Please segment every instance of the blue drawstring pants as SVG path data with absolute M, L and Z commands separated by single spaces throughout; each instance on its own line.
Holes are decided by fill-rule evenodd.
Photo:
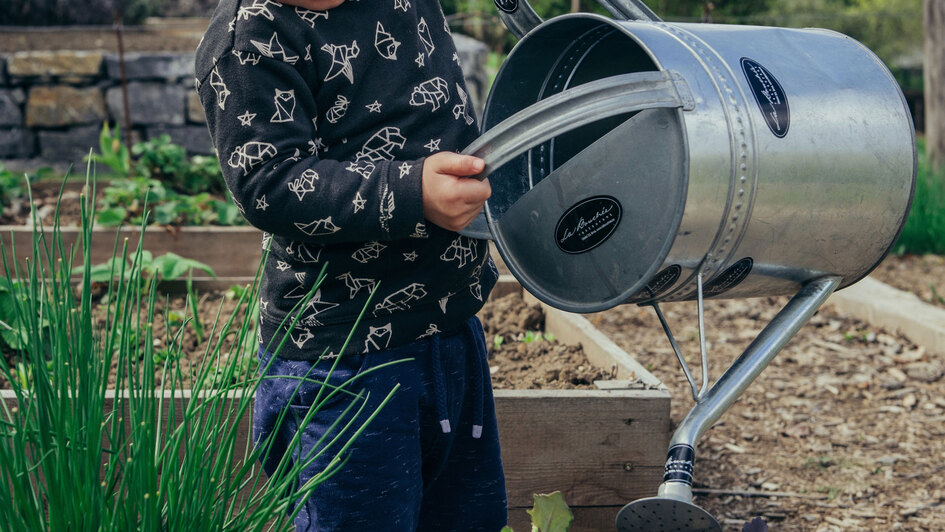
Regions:
M 253 442 L 269 446 L 262 466 L 272 476 L 281 457 L 288 452 L 294 461 L 315 457 L 298 479 L 299 486 L 324 470 L 336 456 L 346 461 L 338 473 L 326 478 L 304 502 L 295 522 L 298 531 L 341 532 L 475 532 L 497 532 L 507 523 L 507 501 L 483 329 L 475 316 L 459 331 L 438 334 L 403 346 L 364 355 L 342 355 L 338 361 L 328 358 L 316 362 L 287 360 L 260 350 L 260 372 L 265 372 L 254 403 Z M 360 427 L 399 383 L 400 387 L 361 434 L 343 451 L 355 429 Z M 319 407 L 306 425 L 303 420 L 316 399 Z M 330 391 L 341 385 L 350 393 L 340 392 L 326 399 Z M 291 445 L 292 436 L 301 431 L 297 445 Z M 288 409 L 280 424 L 279 413 Z

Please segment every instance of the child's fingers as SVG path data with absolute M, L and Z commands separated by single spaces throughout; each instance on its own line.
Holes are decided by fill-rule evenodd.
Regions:
M 478 174 L 483 171 L 485 164 L 483 160 L 477 157 L 450 152 L 440 152 L 434 156 L 437 171 L 441 173 L 459 176 L 470 176 Z
M 462 179 L 458 184 L 461 195 L 467 204 L 477 204 L 480 205 L 491 197 L 491 186 L 488 179 L 479 180 L 469 179 Z

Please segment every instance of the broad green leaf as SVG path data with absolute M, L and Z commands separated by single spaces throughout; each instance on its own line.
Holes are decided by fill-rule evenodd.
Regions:
M 534 494 L 534 505 L 533 509 L 527 511 L 532 518 L 532 528 L 533 532 L 567 532 L 573 519 L 573 516 L 560 491 L 556 491 L 550 494 Z
M 125 219 L 127 215 L 127 211 L 123 208 L 119 207 L 113 207 L 105 209 L 99 210 L 96 217 L 97 223 L 103 226 L 116 226 L 121 224 Z
M 181 277 L 189 271 L 193 269 L 197 269 L 205 272 L 210 276 L 215 277 L 214 271 L 207 265 L 195 260 L 182 257 L 172 252 L 169 252 L 154 259 L 154 264 L 155 268 L 160 274 L 162 279 L 167 280 L 173 280 Z
M 17 310 L 15 297 L 9 279 L 3 278 L 0 282 L 0 319 L 8 323 L 15 319 Z
M 174 223 L 178 216 L 178 202 L 174 201 L 168 201 L 168 202 L 155 205 L 153 208 L 153 212 L 155 217 L 155 223 L 162 225 L 169 225 Z
M 28 344 L 28 332 L 21 327 L 17 322 L 8 323 L 4 322 L 8 326 L 0 325 L 0 335 L 5 343 L 13 349 L 18 350 L 25 348 Z
M 238 222 L 240 215 L 236 206 L 231 203 L 220 201 L 214 201 L 214 208 L 218 218 L 218 222 L 222 225 L 234 225 Z
M 100 264 L 90 266 L 88 269 L 90 276 L 90 281 L 98 283 L 104 283 L 110 281 L 113 275 L 118 275 L 122 270 L 122 261 L 125 261 L 125 267 L 126 277 L 130 267 L 129 263 L 122 258 L 118 257 L 112 257 L 105 262 Z M 72 275 L 81 275 L 85 267 L 80 265 L 73 268 Z

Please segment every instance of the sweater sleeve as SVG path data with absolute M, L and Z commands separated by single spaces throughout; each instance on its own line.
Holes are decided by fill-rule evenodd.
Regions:
M 259 55 L 249 56 L 234 52 L 220 57 L 210 72 L 197 87 L 227 186 L 246 220 L 260 230 L 297 241 L 315 244 L 327 244 L 397 239 L 408 236 L 423 219 L 421 190 L 422 160 L 395 160 L 397 147 L 404 145 L 397 127 L 381 127 L 353 160 L 339 161 L 320 157 L 321 144 L 315 119 L 320 113 L 310 88 L 299 71 L 287 62 Z

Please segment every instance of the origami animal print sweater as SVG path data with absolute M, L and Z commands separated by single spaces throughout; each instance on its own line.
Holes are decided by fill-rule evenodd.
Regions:
M 260 291 L 260 347 L 272 351 L 286 339 L 278 355 L 292 359 L 311 359 L 340 352 L 365 353 L 399 345 L 440 332 L 456 329 L 480 308 L 497 277 L 486 242 L 462 236 L 427 222 L 422 215 L 421 171 L 425 156 L 441 150 L 459 151 L 479 134 L 454 45 L 439 3 L 433 0 L 350 0 L 329 11 L 312 11 L 267 0 L 221 0 L 195 56 L 196 85 L 229 190 L 244 217 L 263 232 L 263 247 L 268 250 Z M 364 315 L 343 349 L 361 311 Z

